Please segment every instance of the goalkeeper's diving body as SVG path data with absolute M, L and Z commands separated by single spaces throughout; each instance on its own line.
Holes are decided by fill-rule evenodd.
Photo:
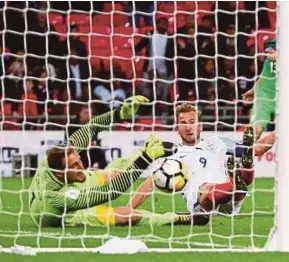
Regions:
M 170 150 L 166 150 L 164 144 L 154 136 L 150 136 L 143 150 L 141 150 L 131 158 L 128 165 L 119 172 L 113 171 L 113 164 L 106 170 L 92 171 L 84 168 L 79 156 L 78 152 L 83 149 L 87 149 L 91 139 L 95 137 L 97 133 L 107 128 L 111 123 L 131 118 L 136 114 L 140 105 L 148 101 L 144 96 L 135 96 L 126 100 L 120 110 L 116 110 L 93 118 L 85 125 L 69 137 L 69 141 L 67 146 L 55 146 L 48 150 L 46 158 L 38 168 L 29 190 L 29 208 L 33 221 L 39 226 L 68 226 L 87 225 L 91 226 L 110 225 L 134 225 L 138 224 L 161 225 L 169 224 L 173 223 L 178 224 L 191 223 L 190 218 L 173 213 L 155 214 L 145 210 L 134 210 L 128 207 L 107 207 L 101 204 L 108 202 L 117 198 L 130 187 L 139 177 L 144 169 L 148 167 L 151 162 L 160 157 L 170 154 Z M 121 161 L 117 161 L 118 166 Z

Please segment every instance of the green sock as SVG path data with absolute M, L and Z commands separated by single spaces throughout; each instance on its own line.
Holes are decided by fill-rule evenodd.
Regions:
M 161 226 L 173 223 L 176 221 L 177 216 L 176 214 L 172 212 L 168 212 L 163 214 L 153 213 L 149 211 L 145 210 L 137 210 L 142 216 L 142 218 L 138 224 L 139 225 L 146 225 Z

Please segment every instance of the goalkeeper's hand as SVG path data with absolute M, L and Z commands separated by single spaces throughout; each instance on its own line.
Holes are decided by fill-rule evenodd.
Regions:
M 122 120 L 129 119 L 130 119 L 137 113 L 140 106 L 142 104 L 148 103 L 149 101 L 146 97 L 139 95 L 135 96 L 130 97 L 124 101 L 124 103 L 121 108 L 120 111 L 120 117 Z
M 151 134 L 147 140 L 145 144 L 145 146 L 143 150 L 148 157 L 150 159 L 146 159 L 150 162 L 155 160 L 161 157 L 166 157 L 176 153 L 176 149 L 173 143 L 169 142 L 162 142 L 158 137 L 153 134 Z

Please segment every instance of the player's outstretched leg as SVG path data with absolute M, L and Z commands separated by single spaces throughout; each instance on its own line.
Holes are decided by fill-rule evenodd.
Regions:
M 242 194 L 243 199 L 246 194 L 247 190 L 246 184 L 240 174 L 240 169 L 238 164 L 235 164 L 235 160 L 233 157 L 229 157 L 227 164 L 228 174 L 230 179 L 226 182 L 221 184 L 210 184 L 206 183 L 202 185 L 199 189 L 198 200 L 200 207 L 205 211 L 209 212 L 217 209 L 221 205 L 229 202 L 235 199 L 235 191 L 240 192 L 237 194 Z
M 203 215 L 192 216 L 190 213 L 180 213 L 168 212 L 163 214 L 153 213 L 149 211 L 145 210 L 135 210 L 128 207 L 108 207 L 103 205 L 99 205 L 99 206 L 68 213 L 65 217 L 65 226 L 71 226 L 88 225 L 93 227 L 98 226 L 130 226 L 140 225 L 159 226 L 175 224 L 176 225 L 204 225 L 208 223 L 209 219 L 205 214 Z
M 135 210 L 128 207 L 118 207 L 114 208 L 115 216 L 115 226 L 136 225 L 145 225 L 160 226 L 173 224 L 176 225 L 198 225 L 202 226 L 207 224 L 209 220 L 209 216 L 205 214 L 193 215 L 189 213 L 180 213 L 168 212 L 163 214 L 153 213 L 149 211 L 145 210 Z

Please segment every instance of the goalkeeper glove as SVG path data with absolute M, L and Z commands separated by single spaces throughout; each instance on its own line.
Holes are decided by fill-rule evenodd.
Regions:
M 136 96 L 134 96 L 130 97 L 124 101 L 124 103 L 121 108 L 120 111 L 120 118 L 123 120 L 127 119 L 131 119 L 138 111 L 139 108 L 141 104 L 148 103 L 149 101 L 146 97 L 138 95 Z
M 143 151 L 148 161 L 150 162 L 159 158 L 165 156 L 165 150 L 162 142 L 159 138 L 152 134 L 151 134 L 145 144 L 145 147 Z

